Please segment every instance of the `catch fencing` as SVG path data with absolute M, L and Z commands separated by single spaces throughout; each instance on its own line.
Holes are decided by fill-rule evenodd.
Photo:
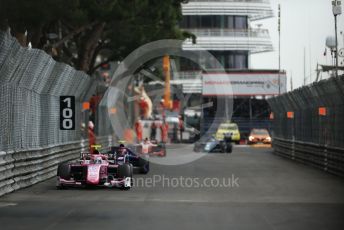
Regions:
M 33 49 L 21 47 L 17 41 L 7 33 L 0 31 L 0 195 L 31 185 L 56 175 L 56 168 L 58 163 L 75 159 L 80 155 L 81 149 L 88 145 L 87 138 L 87 133 L 84 126 L 82 132 L 82 123 L 87 123 L 87 112 L 82 110 L 82 103 L 89 100 L 95 89 L 93 79 L 83 72 L 77 71 L 70 66 L 55 61 L 42 50 Z M 60 96 L 75 96 L 75 130 L 60 131 Z M 105 131 L 99 131 L 100 136 L 110 134 L 110 128 Z M 101 116 L 107 117 L 108 113 L 98 114 L 98 120 L 102 120 Z M 108 137 L 99 138 L 105 145 Z
M 273 130 L 273 146 L 276 154 L 284 156 L 304 163 L 309 164 L 338 175 L 344 176 L 344 76 L 321 81 L 308 86 L 303 87 L 288 93 L 268 100 L 273 112 L 272 128 Z
M 80 130 L 82 111 L 81 103 L 88 97 L 87 92 L 91 92 L 92 82 L 89 76 L 82 72 L 77 71 L 68 65 L 56 62 L 43 51 L 35 49 L 22 48 L 16 40 L 5 33 L 0 33 L 0 120 L 1 118 L 0 127 L 1 131 L 0 136 L 0 149 L 4 151 L 11 150 L 34 148 L 53 145 L 73 141 L 80 140 Z M 59 129 L 59 112 L 60 110 L 59 97 L 63 95 L 76 96 L 76 123 L 78 127 L 72 131 L 63 131 Z

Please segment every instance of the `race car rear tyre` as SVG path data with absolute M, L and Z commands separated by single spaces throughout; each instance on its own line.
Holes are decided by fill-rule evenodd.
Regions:
M 71 176 L 71 172 L 70 167 L 68 163 L 62 163 L 58 165 L 57 173 L 57 177 L 58 176 L 63 179 L 65 180 L 69 180 Z
M 118 178 L 121 178 L 132 177 L 133 173 L 133 169 L 131 164 L 122 164 L 124 165 L 119 165 L 118 168 Z

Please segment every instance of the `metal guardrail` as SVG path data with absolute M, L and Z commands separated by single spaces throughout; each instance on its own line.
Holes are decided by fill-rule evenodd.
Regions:
M 312 166 L 333 174 L 340 176 L 344 176 L 344 148 L 338 148 L 303 142 L 298 141 L 286 140 L 278 138 L 273 138 L 273 146 L 275 154 L 285 157 L 292 160 Z
M 56 176 L 57 165 L 62 162 L 66 162 L 78 159 L 80 157 L 80 153 L 85 149 L 87 153 L 88 140 L 82 140 L 73 142 L 65 143 L 59 145 L 33 149 L 8 152 L 0 152 L 0 196 L 38 183 Z M 107 150 L 110 146 L 114 146 L 116 143 L 112 136 L 104 136 L 102 137 L 97 137 L 97 144 L 101 145 L 103 150 Z
M 61 145 L 38 149 L 25 150 L 13 152 L 0 152 L 0 196 L 14 191 L 23 188 L 27 187 L 50 178 L 56 175 L 56 170 L 58 163 L 77 159 L 80 155 L 81 146 L 79 141 L 77 142 L 65 143 Z

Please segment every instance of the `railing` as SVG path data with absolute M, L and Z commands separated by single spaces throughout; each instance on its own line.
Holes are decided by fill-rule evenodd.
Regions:
M 181 71 L 183 72 L 179 72 L 174 74 L 174 79 L 172 80 L 189 80 L 202 79 L 202 71 Z
M 214 0 L 216 1 L 194 0 L 196 1 L 191 1 L 187 4 L 183 4 L 182 9 L 183 15 L 237 15 L 248 16 L 251 21 L 259 20 L 273 17 L 274 15 L 273 11 L 271 8 L 269 1 L 261 0 Z
M 0 196 L 14 191 L 23 188 L 30 186 L 55 176 L 58 163 L 77 159 L 80 155 L 82 147 L 79 141 L 43 148 L 34 149 L 11 152 L 0 152 Z
M 196 44 L 192 43 L 192 39 L 187 39 L 184 44 L 183 49 L 188 50 L 197 50 L 201 49 L 212 50 L 225 50 L 246 51 L 248 50 L 252 53 L 256 53 L 273 51 L 273 47 L 270 38 L 268 30 L 262 29 L 233 30 L 231 29 L 188 29 L 188 31 L 196 35 L 197 39 Z
M 270 38 L 269 31 L 266 29 L 251 29 L 243 30 L 223 29 L 184 29 L 189 32 L 194 34 L 199 37 L 236 37 L 251 38 L 249 37 L 258 38 L 265 38 L 269 39 Z
M 279 138 L 273 138 L 273 146 L 275 154 L 304 164 L 312 166 L 333 174 L 344 177 L 344 154 L 343 156 L 344 149 L 342 148 L 329 147 L 329 146 L 292 140 L 287 140 Z
M 189 2 L 236 2 L 251 3 L 270 3 L 269 0 L 189 0 Z

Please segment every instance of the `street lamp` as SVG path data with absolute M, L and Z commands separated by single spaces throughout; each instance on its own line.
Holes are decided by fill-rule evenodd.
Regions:
M 342 13 L 341 2 L 340 0 L 334 0 L 333 2 L 332 0 L 333 12 L 335 19 L 335 35 L 336 51 L 336 77 L 338 77 L 338 53 L 339 55 L 338 48 L 338 43 L 337 26 L 337 16 L 341 14 Z

